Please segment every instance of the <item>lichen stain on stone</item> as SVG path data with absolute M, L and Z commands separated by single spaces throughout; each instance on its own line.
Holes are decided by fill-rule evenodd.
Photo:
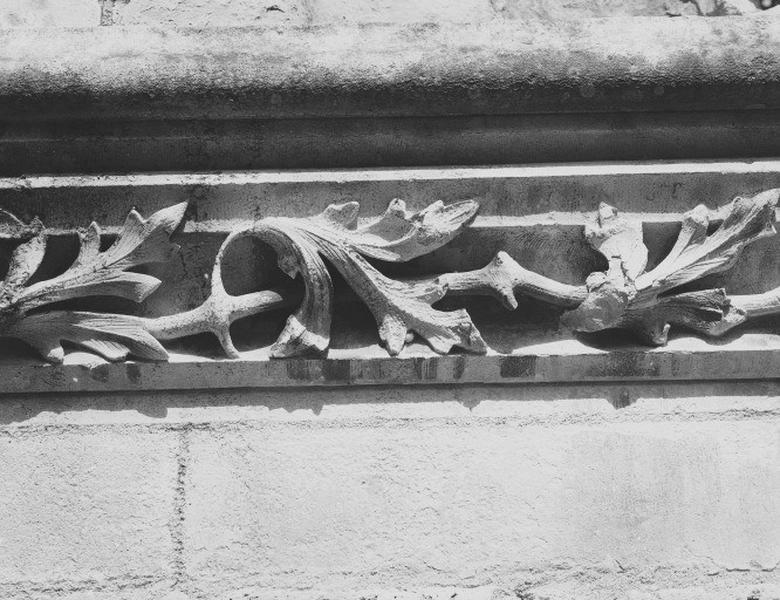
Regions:
M 413 367 L 418 380 L 423 381 L 433 381 L 437 380 L 438 372 L 438 359 L 422 358 L 413 358 Z
M 453 370 L 453 379 L 457 380 L 461 379 L 464 373 L 466 364 L 466 357 L 462 355 L 455 356 L 455 360 Z
M 109 372 L 110 364 L 102 364 L 90 369 L 89 373 L 92 380 L 98 381 L 102 383 L 106 383 L 109 378 Z
M 536 361 L 537 357 L 533 356 L 505 356 L 500 358 L 499 363 L 500 374 L 502 378 L 533 378 L 536 373 Z
M 348 383 L 352 381 L 351 372 L 351 360 L 327 360 L 323 362 L 322 369 L 323 378 L 327 381 L 331 382 Z
M 141 380 L 141 371 L 139 365 L 132 363 L 126 363 L 126 372 L 128 380 L 134 384 L 138 384 Z
M 654 378 L 660 376 L 660 368 L 658 362 L 654 360 L 645 360 L 645 354 L 637 352 L 616 352 L 608 354 L 606 363 L 600 363 L 592 368 L 587 369 L 586 375 L 599 378 L 632 377 Z
M 289 378 L 296 381 L 310 381 L 314 379 L 313 374 L 313 369 L 311 368 L 310 361 L 301 359 L 298 360 L 294 359 L 287 359 L 286 364 L 286 371 Z
M 627 388 L 622 388 L 615 393 L 611 394 L 608 400 L 616 410 L 628 407 L 636 401 L 636 398 L 632 398 L 631 394 Z

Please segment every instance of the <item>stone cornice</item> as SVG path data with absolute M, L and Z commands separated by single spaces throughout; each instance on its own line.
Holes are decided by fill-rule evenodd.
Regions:
M 3 119 L 57 120 L 86 119 L 261 119 L 538 114 L 582 112 L 757 110 L 780 108 L 780 19 L 769 15 L 713 19 L 689 18 L 615 18 L 551 24 L 496 21 L 480 25 L 375 25 L 349 29 L 326 27 L 287 30 L 261 29 L 157 30 L 138 27 L 71 30 L 0 30 L 0 113 Z

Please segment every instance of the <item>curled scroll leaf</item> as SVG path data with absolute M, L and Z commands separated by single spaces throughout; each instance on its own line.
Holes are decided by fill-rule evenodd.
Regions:
M 267 223 L 259 224 L 255 231 L 260 238 L 265 240 L 276 250 L 281 270 L 293 279 L 300 273 L 305 283 L 304 296 L 297 311 L 288 317 L 284 330 L 271 348 L 271 356 L 281 357 L 324 354 L 329 346 L 333 299 L 333 283 L 326 267 L 319 254 L 317 245 L 305 231 L 290 225 L 289 221 L 281 219 L 266 219 Z
M 364 257 L 394 262 L 404 262 L 433 251 L 450 241 L 472 222 L 478 209 L 477 202 L 467 201 L 445 206 L 439 201 L 416 213 L 409 212 L 401 200 L 393 200 L 384 215 L 358 227 L 359 205 L 354 202 L 330 205 L 322 214 L 307 218 L 268 218 L 258 221 L 248 230 L 231 234 L 219 252 L 212 282 L 212 294 L 203 305 L 186 314 L 147 320 L 146 327 L 155 334 L 168 339 L 208 330 L 217 335 L 228 356 L 235 357 L 239 355 L 231 340 L 229 325 L 238 316 L 247 316 L 289 304 L 290 295 L 285 293 L 260 292 L 237 297 L 228 296 L 221 287 L 219 269 L 227 245 L 239 235 L 255 235 L 276 250 L 280 269 L 291 278 L 302 278 L 306 290 L 296 311 L 289 316 L 281 334 L 270 350 L 272 357 L 283 357 L 325 354 L 329 348 L 333 306 L 333 283 L 325 261 L 338 270 L 359 297 L 371 310 L 377 322 L 380 338 L 391 355 L 398 354 L 415 333 L 428 342 L 435 351 L 445 353 L 455 346 L 476 352 L 486 352 L 486 345 L 465 310 L 450 312 L 436 310 L 430 306 L 446 294 L 447 285 L 437 280 L 410 282 L 399 281 L 386 277 Z
M 447 292 L 444 286 L 431 283 L 408 283 L 389 279 L 367 261 L 363 256 L 393 262 L 404 262 L 433 251 L 453 239 L 475 218 L 479 206 L 476 202 L 466 201 L 447 206 L 437 202 L 416 213 L 409 212 L 402 201 L 393 199 L 384 215 L 362 227 L 357 226 L 358 205 L 354 203 L 329 206 L 322 214 L 310 219 L 267 219 L 261 228 L 275 230 L 293 241 L 293 247 L 286 250 L 295 252 L 295 262 L 308 272 L 304 279 L 307 289 L 301 309 L 289 319 L 286 328 L 272 349 L 275 356 L 288 356 L 311 352 L 324 352 L 329 344 L 329 328 L 331 319 L 332 281 L 316 253 L 324 257 L 340 272 L 347 282 L 373 313 L 379 328 L 380 337 L 391 355 L 398 354 L 415 333 L 427 341 L 436 352 L 445 353 L 455 346 L 476 352 L 486 352 L 486 345 L 465 310 L 450 312 L 436 310 L 430 306 Z

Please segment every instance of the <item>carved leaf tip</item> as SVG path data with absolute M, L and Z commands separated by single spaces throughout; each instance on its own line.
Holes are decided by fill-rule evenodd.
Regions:
M 625 276 L 632 281 L 645 269 L 648 257 L 648 251 L 643 242 L 643 230 L 641 221 L 629 219 L 620 214 L 616 208 L 602 202 L 599 207 L 596 220 L 585 228 L 585 235 L 588 242 L 608 260 L 611 266 L 620 268 Z
M 29 344 L 50 362 L 61 363 L 65 355 L 61 342 L 66 341 L 92 351 L 110 361 L 125 360 L 129 354 L 149 360 L 167 360 L 168 356 L 167 352 L 162 346 L 144 327 L 141 319 L 128 315 L 96 313 L 73 311 L 56 311 L 28 316 L 14 324 L 9 333 Z
M 2 285 L 2 289 L 6 295 L 17 291 L 28 282 L 38 269 L 44 258 L 46 249 L 46 239 L 43 234 L 39 234 L 29 240 L 20 244 L 16 248 L 12 254 L 7 273 Z
M 282 333 L 270 349 L 270 356 L 277 358 L 283 358 L 297 356 L 323 356 L 328 350 L 330 343 L 330 336 L 317 333 L 316 328 L 310 329 L 300 320 L 299 316 L 294 314 L 289 317 Z
M 465 309 L 449 312 L 437 311 L 433 308 L 428 311 L 417 309 L 417 318 L 404 318 L 398 314 L 388 313 L 381 318 L 379 335 L 389 354 L 393 356 L 398 355 L 408 343 L 412 341 L 416 332 L 438 353 L 445 354 L 451 351 L 453 347 L 458 347 L 474 353 L 483 354 L 489 349 Z
M 338 204 L 330 204 L 320 216 L 320 217 L 326 224 L 351 230 L 356 228 L 359 211 L 359 203 L 355 201 Z
M 340 237 L 363 255 L 390 262 L 404 262 L 431 252 L 449 242 L 474 220 L 480 205 L 473 199 L 446 205 L 438 201 L 417 212 L 408 211 L 404 200 L 394 199 L 389 204 L 384 214 L 363 226 L 356 226 L 359 206 L 355 203 L 329 206 L 317 222 L 333 227 L 331 239 Z M 324 235 L 326 231 L 314 231 L 315 235 Z
M 14 215 L 0 208 L 0 239 L 6 239 L 10 240 L 17 239 L 25 239 L 38 234 L 42 231 L 43 225 L 40 220 L 36 217 L 28 224 L 24 223 Z
M 380 339 L 391 354 L 398 354 L 416 332 L 438 352 L 446 352 L 456 346 L 479 352 L 487 348 L 466 312 L 448 313 L 433 309 L 431 305 L 444 295 L 447 286 L 437 281 L 401 282 L 384 276 L 366 260 L 364 256 L 392 262 L 403 262 L 437 249 L 458 235 L 476 216 L 478 205 L 475 201 L 466 201 L 447 206 L 438 201 L 418 212 L 409 212 L 404 201 L 396 199 L 390 202 L 384 214 L 362 226 L 358 222 L 359 205 L 355 202 L 329 205 L 319 216 L 303 219 L 271 218 L 258 222 L 251 232 L 275 247 L 281 269 L 292 277 L 302 275 L 306 288 L 303 301 L 296 313 L 289 318 L 282 333 L 271 349 L 272 356 L 280 357 L 324 354 L 329 348 L 333 284 L 321 257 L 326 258 L 371 310 L 377 322 Z

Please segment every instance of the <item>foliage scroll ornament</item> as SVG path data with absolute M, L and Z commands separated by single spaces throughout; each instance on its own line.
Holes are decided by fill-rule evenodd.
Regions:
M 156 212 L 147 219 L 132 210 L 114 243 L 101 252 L 101 231 L 95 222 L 79 233 L 80 250 L 73 264 L 55 278 L 33 280 L 46 252 L 47 234 L 39 220 L 26 224 L 0 210 L 0 239 L 21 240 L 12 253 L 5 279 L 0 285 L 0 336 L 23 340 L 51 362 L 63 362 L 63 340 L 115 361 L 131 356 L 162 361 L 169 357 L 160 341 L 205 332 L 215 334 L 228 357 L 239 357 L 229 329 L 235 320 L 276 308 L 297 306 L 270 352 L 275 357 L 326 354 L 329 347 L 335 289 L 325 261 L 337 270 L 375 317 L 380 340 L 391 355 L 397 355 L 416 334 L 440 354 L 455 347 L 482 354 L 489 349 L 466 310 L 444 311 L 432 306 L 446 295 L 491 295 L 513 311 L 520 293 L 566 308 L 561 323 L 580 333 L 616 328 L 631 330 L 652 346 L 665 344 L 672 325 L 709 335 L 720 335 L 751 318 L 780 312 L 780 287 L 762 294 L 729 295 L 721 288 L 687 289 L 705 276 L 731 269 L 744 246 L 774 233 L 775 211 L 780 190 L 772 189 L 748 198 L 738 198 L 716 211 L 699 206 L 684 215 L 676 243 L 665 258 L 649 272 L 641 222 L 628 220 L 607 204 L 601 204 L 595 221 L 584 230 L 588 242 L 608 260 L 607 271 L 592 273 L 581 287 L 564 284 L 525 269 L 503 250 L 483 269 L 410 279 L 390 279 L 369 261 L 405 262 L 436 250 L 453 239 L 475 219 L 479 204 L 472 200 L 447 205 L 437 202 L 418 212 L 409 212 L 402 200 L 392 200 L 384 215 L 359 225 L 357 202 L 329 206 L 321 215 L 305 218 L 267 218 L 227 236 L 217 255 L 211 279 L 211 294 L 202 305 L 190 311 L 154 318 L 62 308 L 64 303 L 101 295 L 141 302 L 160 285 L 159 279 L 130 269 L 169 258 L 177 247 L 168 240 L 185 215 L 186 203 Z M 302 300 L 285 287 L 235 296 L 226 292 L 221 274 L 226 251 L 239 237 L 257 237 L 275 249 L 281 270 L 291 278 L 301 277 L 306 287 Z

